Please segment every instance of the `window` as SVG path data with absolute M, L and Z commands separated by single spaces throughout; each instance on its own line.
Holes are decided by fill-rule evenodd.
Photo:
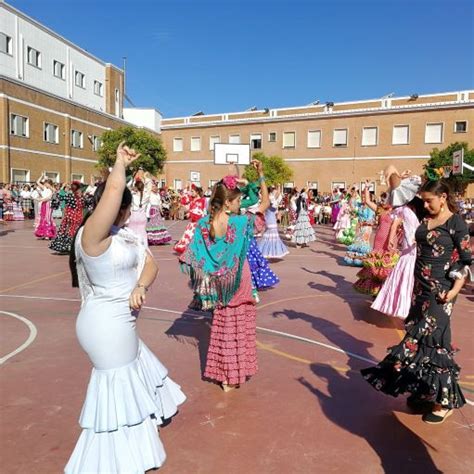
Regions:
M 12 168 L 11 171 L 11 181 L 14 183 L 29 182 L 30 180 L 30 172 L 29 170 L 17 169 Z
M 276 142 L 277 138 L 277 133 L 275 132 L 270 132 L 268 136 L 268 141 L 271 142 Z
M 83 148 L 83 133 L 79 131 L 73 130 L 71 130 L 71 143 L 72 147 L 77 148 Z
M 73 174 L 75 173 L 71 174 L 71 181 L 78 181 L 82 183 L 84 183 L 84 175 L 82 174 Z
M 295 148 L 295 144 L 296 140 L 295 139 L 296 135 L 295 132 L 283 132 L 283 148 Z
M 12 38 L 3 33 L 0 33 L 0 51 L 7 54 L 12 55 L 13 53 L 12 42 Z
M 467 131 L 467 121 L 456 121 L 455 124 L 455 133 L 466 133 Z
M 174 189 L 177 190 L 181 190 L 182 188 L 182 180 L 180 179 L 174 179 Z
M 120 104 L 121 106 L 120 91 L 117 89 L 115 89 L 115 114 L 116 116 L 120 116 Z
M 58 126 L 50 123 L 44 123 L 44 141 L 49 143 L 53 143 L 55 144 L 59 143 L 59 137 Z
M 38 68 L 41 68 L 41 53 L 33 48 L 28 46 L 27 51 L 27 59 L 29 64 L 34 66 Z
M 250 137 L 250 141 L 251 149 L 261 149 L 262 147 L 262 135 L 260 134 L 251 134 Z
M 102 97 L 103 95 L 103 84 L 100 82 L 95 80 L 94 83 L 94 94 L 95 94 Z
M 85 89 L 85 75 L 82 73 L 78 71 L 76 71 L 75 74 L 75 85 L 78 87 Z
M 345 190 L 346 188 L 346 182 L 344 181 L 333 181 L 331 184 L 331 188 L 334 190 Z
M 59 61 L 53 60 L 53 75 L 58 78 L 63 79 L 65 79 L 65 65 Z
M 45 174 L 46 178 L 51 179 L 53 182 L 58 183 L 60 182 L 60 177 L 59 172 L 51 172 L 47 171 L 43 174 Z
M 234 134 L 236 135 L 229 135 L 229 144 L 240 144 L 240 135 L 238 134 Z
M 216 143 L 220 143 L 220 136 L 211 136 L 209 139 L 209 148 L 211 151 L 214 150 L 214 147 Z
M 92 138 L 92 145 L 93 151 L 98 151 L 100 148 L 102 144 L 101 138 L 99 136 L 93 135 Z
M 443 139 L 443 124 L 441 123 L 436 123 L 432 124 L 426 124 L 425 131 L 425 143 L 442 143 Z
M 29 118 L 13 114 L 11 114 L 10 119 L 10 134 L 15 135 L 21 137 L 29 137 Z
M 320 148 L 321 146 L 321 133 L 320 129 L 315 131 L 308 131 L 307 140 L 307 147 L 310 148 Z
M 333 132 L 333 146 L 336 147 L 346 147 L 347 145 L 347 138 L 348 130 L 346 129 L 335 129 Z
M 393 145 L 398 145 L 409 144 L 409 126 L 407 125 L 397 125 L 393 127 L 392 142 Z
M 377 127 L 364 127 L 362 131 L 362 146 L 375 146 L 377 145 L 378 137 L 378 131 Z
M 199 137 L 192 137 L 191 139 L 191 143 L 190 150 L 193 151 L 200 151 L 201 149 L 201 138 Z
M 173 151 L 176 152 L 182 152 L 183 150 L 183 139 L 181 138 L 174 138 L 173 141 Z
M 307 188 L 317 192 L 318 190 L 318 182 L 316 181 L 307 181 Z

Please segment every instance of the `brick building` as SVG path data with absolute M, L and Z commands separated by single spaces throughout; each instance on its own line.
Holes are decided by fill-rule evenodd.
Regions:
M 89 181 L 90 176 L 99 174 L 94 166 L 98 158 L 97 151 L 100 146 L 100 137 L 104 131 L 127 125 L 142 126 L 158 136 L 161 117 L 154 109 L 124 109 L 124 73 L 122 69 L 102 61 L 6 3 L 0 1 L 0 182 L 19 182 L 35 180 L 44 172 L 57 183 L 73 180 Z
M 294 181 L 287 186 L 294 185 L 298 187 L 308 186 L 327 192 L 337 185 L 347 186 L 370 179 L 377 184 L 378 173 L 389 163 L 395 164 L 400 170 L 407 169 L 420 172 L 433 147 L 443 148 L 456 141 L 466 141 L 474 147 L 474 89 L 453 92 L 405 97 L 390 97 L 379 99 L 339 103 L 329 103 L 289 108 L 256 110 L 242 112 L 163 119 L 161 129 L 163 141 L 168 157 L 164 172 L 169 185 L 179 188 L 193 177 L 199 177 L 201 184 L 206 187 L 213 184 L 222 175 L 222 168 L 213 164 L 213 148 L 215 143 L 250 143 L 252 151 L 260 151 L 268 155 L 281 155 L 294 169 Z M 471 185 L 469 193 L 474 193 Z

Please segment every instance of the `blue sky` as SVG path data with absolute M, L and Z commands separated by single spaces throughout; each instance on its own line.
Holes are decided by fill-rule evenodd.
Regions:
M 393 91 L 397 95 L 433 93 L 474 87 L 474 3 L 470 0 L 306 0 L 222 0 L 218 1 L 148 0 L 6 0 L 11 4 L 105 61 L 121 65 L 123 55 L 128 57 L 127 94 L 137 106 L 159 108 L 165 117 L 189 115 L 201 109 L 206 113 L 238 111 L 254 106 L 271 108 L 307 104 L 314 100 L 331 101 L 359 100 L 380 97 Z

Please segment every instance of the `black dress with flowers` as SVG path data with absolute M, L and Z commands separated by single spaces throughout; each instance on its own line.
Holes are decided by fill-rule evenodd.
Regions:
M 453 356 L 454 352 L 451 342 L 451 328 L 450 321 L 454 300 L 444 304 L 438 300 L 439 293 L 450 290 L 454 283 L 454 278 L 468 275 L 472 259 L 469 236 L 467 227 L 460 215 L 454 214 L 443 224 L 431 230 L 427 228 L 428 220 L 423 221 L 418 228 L 415 235 L 417 243 L 417 258 L 415 268 L 415 282 L 411 310 L 405 322 L 406 333 L 404 339 L 397 345 L 388 349 L 388 356 L 376 366 L 361 370 L 365 379 L 376 389 L 393 396 L 409 392 L 418 397 L 441 405 L 445 408 L 459 408 L 466 403 L 458 382 L 460 368 L 455 362 Z

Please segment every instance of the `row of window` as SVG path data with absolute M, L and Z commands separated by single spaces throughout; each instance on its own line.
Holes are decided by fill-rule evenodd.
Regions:
M 11 182 L 16 183 L 26 183 L 31 182 L 31 175 L 30 170 L 25 169 L 21 169 L 11 168 Z M 56 171 L 44 171 L 43 174 L 49 179 L 56 183 L 60 183 L 60 173 Z M 78 181 L 84 184 L 84 174 L 72 173 L 71 176 L 71 181 Z
M 27 46 L 27 60 L 28 64 L 37 68 L 42 69 L 42 53 L 30 46 Z M 13 39 L 0 31 L 0 52 L 10 55 L 13 55 Z M 65 64 L 57 60 L 53 60 L 52 67 L 52 73 L 54 77 L 64 80 L 66 79 L 66 68 Z M 74 74 L 74 81 L 76 86 L 83 89 L 86 89 L 86 79 L 85 74 L 75 69 Z M 97 80 L 93 80 L 93 93 L 103 98 L 103 83 Z
M 29 125 L 29 119 L 30 118 L 14 114 L 10 114 L 10 134 L 20 137 L 29 138 L 30 134 Z M 48 143 L 53 144 L 59 144 L 59 129 L 58 125 L 46 122 L 43 122 L 43 140 Z M 83 132 L 73 129 L 71 132 L 71 146 L 75 148 L 84 148 Z M 92 151 L 98 151 L 101 145 L 101 140 L 99 136 L 93 135 L 88 137 L 92 144 Z
M 444 130 L 444 123 L 427 123 L 425 127 L 425 144 L 438 144 L 443 142 Z M 392 132 L 392 145 L 406 145 L 410 143 L 410 125 L 394 125 Z M 378 127 L 366 127 L 362 128 L 361 146 L 377 146 L 379 143 L 379 132 Z M 347 147 L 349 138 L 348 132 L 347 128 L 333 129 L 332 147 Z M 307 130 L 307 148 L 321 148 L 322 144 L 322 130 Z M 296 148 L 296 131 L 282 132 L 282 148 Z M 250 145 L 252 149 L 262 149 L 262 133 L 254 133 L 250 135 Z M 173 152 L 184 152 L 184 139 L 176 136 L 173 140 Z M 191 137 L 190 142 L 190 151 L 201 151 L 201 137 Z M 467 132 L 467 121 L 456 121 L 454 125 L 454 133 L 463 133 Z M 221 138 L 219 135 L 209 136 L 209 150 L 214 150 L 214 145 L 221 142 Z M 241 143 L 241 138 L 240 134 L 228 135 L 228 143 Z M 277 142 L 277 132 L 269 132 L 267 142 Z

